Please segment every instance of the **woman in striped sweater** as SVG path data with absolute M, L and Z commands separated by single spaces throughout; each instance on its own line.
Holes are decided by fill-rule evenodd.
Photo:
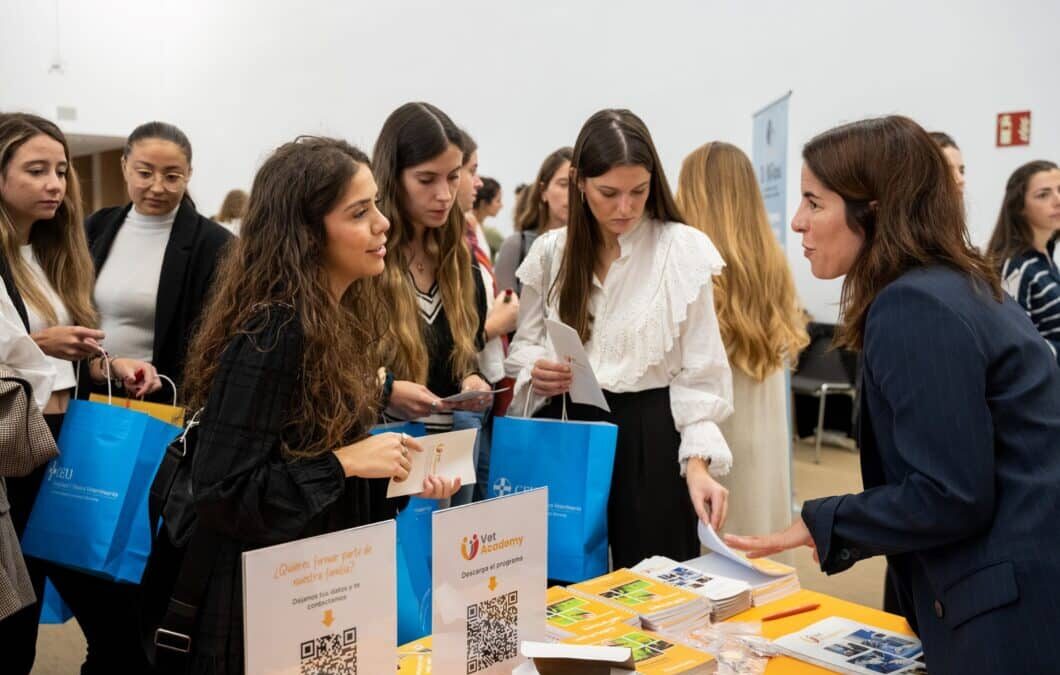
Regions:
M 1060 168 L 1053 162 L 1040 160 L 1030 162 L 1020 167 L 1010 176 L 996 226 L 989 243 L 989 253 L 1000 267 L 1003 287 L 1026 311 L 1041 334 L 1060 358 L 1060 271 L 1054 258 L 1055 247 L 1060 229 Z

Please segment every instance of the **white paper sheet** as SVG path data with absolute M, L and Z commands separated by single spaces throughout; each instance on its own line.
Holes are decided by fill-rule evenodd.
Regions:
M 424 448 L 423 452 L 410 451 L 409 455 L 412 465 L 408 478 L 401 482 L 391 479 L 388 486 L 387 498 L 422 493 L 424 479 L 430 475 L 436 475 L 449 480 L 459 477 L 462 485 L 474 484 L 476 480 L 474 461 L 474 448 L 478 430 L 474 428 L 420 437 L 416 439 Z
M 569 396 L 574 403 L 591 405 L 610 412 L 609 406 L 591 366 L 586 352 L 577 331 L 562 322 L 547 318 L 544 323 L 558 361 L 569 363 L 574 374 Z

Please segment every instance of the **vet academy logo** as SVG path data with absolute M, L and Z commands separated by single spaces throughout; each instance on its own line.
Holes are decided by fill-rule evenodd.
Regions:
M 502 538 L 495 532 L 480 534 L 476 533 L 469 537 L 463 536 L 460 547 L 461 557 L 469 562 L 481 554 L 486 554 L 498 552 L 515 547 L 522 547 L 524 540 L 523 536 L 508 537 Z
M 461 544 L 461 554 L 464 559 L 469 561 L 475 558 L 478 554 L 480 546 L 480 542 L 477 534 L 474 534 L 469 541 L 468 537 L 464 537 Z

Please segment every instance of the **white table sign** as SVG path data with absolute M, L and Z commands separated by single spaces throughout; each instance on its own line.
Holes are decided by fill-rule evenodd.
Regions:
M 244 642 L 247 674 L 300 675 L 304 673 L 389 673 L 395 670 L 396 614 L 396 525 L 392 520 L 243 553 Z
M 546 487 L 435 512 L 433 518 L 433 672 L 481 675 L 509 674 L 523 660 L 518 651 L 523 640 L 540 641 L 545 640 L 545 591 L 546 585 L 548 496 Z

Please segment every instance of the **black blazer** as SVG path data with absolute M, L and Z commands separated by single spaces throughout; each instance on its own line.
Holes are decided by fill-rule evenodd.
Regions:
M 1000 304 L 961 273 L 939 266 L 910 271 L 886 287 L 873 302 L 867 317 L 863 354 L 860 447 L 864 492 L 806 501 L 801 515 L 813 536 L 823 571 L 834 574 L 869 556 L 887 555 L 903 612 L 922 638 L 930 673 L 1055 673 L 1060 661 L 1060 594 L 1055 586 L 1060 575 L 1060 367 L 1024 311 L 1007 294 Z
M 157 294 L 152 363 L 160 373 L 172 378 L 180 388 L 188 345 L 206 302 L 220 257 L 226 245 L 233 237 L 226 229 L 198 213 L 189 201 L 185 200 L 178 209 L 164 255 Z M 89 216 L 85 223 L 89 245 L 97 276 L 107 259 L 116 236 L 132 207 L 129 203 L 124 207 L 105 208 Z M 172 395 L 165 386 L 157 398 L 164 400 Z

